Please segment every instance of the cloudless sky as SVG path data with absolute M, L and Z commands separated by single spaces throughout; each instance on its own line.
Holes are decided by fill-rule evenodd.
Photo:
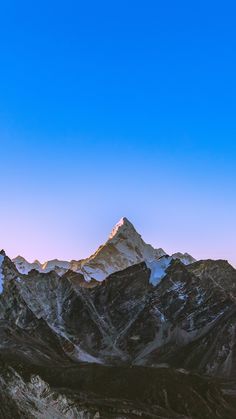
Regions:
M 187 251 L 197 258 L 225 258 L 236 266 L 236 106 L 236 6 L 234 1 L 173 1 L 123 1 L 17 1 L 9 0 L 0 4 L 0 245 L 11 257 L 21 254 L 31 260 L 37 258 L 43 261 L 50 258 L 77 259 L 87 256 L 106 239 L 113 225 L 123 216 L 128 217 L 148 242 L 169 252 Z

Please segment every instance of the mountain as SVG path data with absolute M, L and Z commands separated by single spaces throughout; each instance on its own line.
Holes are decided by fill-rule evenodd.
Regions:
M 22 257 L 13 262 L 2 250 L 0 257 L 0 418 L 76 418 L 133 419 L 137 417 L 152 418 L 215 418 L 230 419 L 236 416 L 236 271 L 226 260 L 204 260 L 196 261 L 187 253 L 179 253 L 169 256 L 161 249 L 155 249 L 150 245 L 146 244 L 129 221 L 124 217 L 114 228 L 106 242 L 90 257 L 82 261 L 62 262 L 55 260 L 43 265 L 35 261 L 33 270 Z
M 110 275 L 102 282 L 93 281 L 89 287 L 82 274 L 69 271 L 60 277 L 56 272 L 43 273 L 33 270 L 27 275 L 19 274 L 14 264 L 6 255 L 1 253 L 1 273 L 3 288 L 0 297 L 0 319 L 5 325 L 1 348 L 9 353 L 12 348 L 24 358 L 32 350 L 32 357 L 38 359 L 56 359 L 56 355 L 77 362 L 90 362 L 102 364 L 129 363 L 136 365 L 157 366 L 164 363 L 174 367 L 200 371 L 201 373 L 216 376 L 234 377 L 236 357 L 234 352 L 235 338 L 233 325 L 236 319 L 236 270 L 225 261 L 200 261 L 186 266 L 180 260 L 165 256 L 153 262 L 142 262 Z M 16 337 L 22 344 L 13 343 Z M 44 346 L 48 335 L 47 350 Z M 11 331 L 8 337 L 8 324 Z
M 164 249 L 154 249 L 150 244 L 146 244 L 139 233 L 138 234 L 131 222 L 127 218 L 123 217 L 116 225 L 113 229 L 108 239 L 104 245 L 100 246 L 98 250 L 91 256 L 87 259 L 83 260 L 78 268 L 75 263 L 72 265 L 72 269 L 80 269 L 86 279 L 94 278 L 98 280 L 102 280 L 112 273 L 126 268 L 142 261 L 151 261 L 165 255 Z
M 177 259 L 182 260 L 180 261 L 186 265 L 192 264 L 192 263 L 196 262 L 196 259 L 191 256 L 191 255 L 187 253 L 182 253 L 179 252 L 172 254 L 172 258 L 174 259 Z
M 63 274 L 66 270 L 70 269 L 70 262 L 65 261 L 61 261 L 56 259 L 49 261 L 46 262 L 42 264 L 37 260 L 36 260 L 32 263 L 28 262 L 26 259 L 21 256 L 17 256 L 17 257 L 13 259 L 13 261 L 19 272 L 23 274 L 27 274 L 32 270 L 36 270 L 40 272 L 45 272 L 45 273 L 49 272 L 53 270 L 59 273 L 59 274 Z
M 105 281 L 88 283 L 80 273 L 69 271 L 62 276 L 53 271 L 46 273 L 31 270 L 28 275 L 20 274 L 11 260 L 1 251 L 1 274 L 3 287 L 0 296 L 0 416 L 7 419 L 12 417 L 85 418 L 132 418 L 137 417 L 154 418 L 234 418 L 236 413 L 235 404 L 236 343 L 234 328 L 236 321 L 236 270 L 225 261 L 200 261 L 187 265 L 169 256 L 163 256 L 155 261 L 138 263 L 108 276 Z M 159 279 L 153 282 L 153 270 L 147 266 L 156 262 L 154 277 Z
M 31 264 L 23 258 L 19 256 L 13 260 L 20 273 L 28 274 L 32 268 L 45 273 L 55 270 L 61 276 L 69 269 L 73 271 L 81 273 L 87 281 L 94 279 L 100 281 L 104 280 L 107 276 L 114 272 L 124 269 L 135 264 L 143 261 L 150 262 L 158 259 L 167 254 L 162 248 L 154 249 L 151 245 L 144 242 L 141 236 L 136 230 L 131 222 L 124 216 L 114 227 L 105 244 L 101 245 L 96 252 L 86 259 L 70 262 L 66 261 L 52 260 L 42 264 L 37 261 Z M 171 257 L 180 259 L 186 264 L 192 263 L 196 260 L 187 253 L 176 253 Z

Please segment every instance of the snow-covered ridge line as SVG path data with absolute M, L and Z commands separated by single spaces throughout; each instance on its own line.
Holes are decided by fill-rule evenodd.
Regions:
M 144 241 L 131 222 L 124 216 L 114 227 L 106 242 L 98 248 L 96 252 L 89 257 L 83 260 L 73 261 L 63 261 L 55 259 L 42 264 L 37 260 L 30 264 L 24 257 L 19 256 L 13 260 L 19 272 L 23 274 L 28 274 L 30 270 L 35 269 L 41 272 L 47 273 L 54 270 L 61 276 L 69 269 L 73 271 L 81 273 L 87 281 L 94 279 L 101 281 L 111 274 L 115 272 L 144 261 L 148 263 L 153 262 L 153 267 L 156 261 L 167 254 L 162 248 L 156 249 Z M 185 264 L 193 263 L 195 259 L 187 253 L 176 253 L 172 255 L 172 259 L 179 259 Z M 159 264 L 163 264 L 162 260 Z
M 126 217 L 122 217 L 118 223 L 116 224 L 112 230 L 110 236 L 109 234 L 109 239 L 112 239 L 125 224 L 129 223 L 128 219 Z

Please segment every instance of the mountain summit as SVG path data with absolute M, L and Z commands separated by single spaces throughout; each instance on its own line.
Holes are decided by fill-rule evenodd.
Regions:
M 112 239 L 123 232 L 125 232 L 129 234 L 135 233 L 138 234 L 135 229 L 133 225 L 126 217 L 122 217 L 118 223 L 114 226 L 111 233 L 109 237 L 110 241 Z
M 93 278 L 99 280 L 103 280 L 110 274 L 128 267 L 143 261 L 151 261 L 166 255 L 165 251 L 162 249 L 154 249 L 151 245 L 144 242 L 140 234 L 136 230 L 132 223 L 124 216 L 113 228 L 109 237 L 105 244 L 99 247 L 97 251 L 87 259 L 83 260 L 80 266 L 81 272 L 85 277 L 87 279 Z M 75 266 L 73 266 L 73 270 L 75 270 Z

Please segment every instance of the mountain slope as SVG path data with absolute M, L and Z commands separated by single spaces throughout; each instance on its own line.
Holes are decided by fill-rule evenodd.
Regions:
M 225 261 L 200 261 L 187 266 L 177 260 L 165 256 L 155 262 L 156 266 L 153 272 L 153 264 L 142 262 L 110 275 L 103 283 L 93 282 L 89 288 L 82 276 L 69 271 L 61 277 L 54 272 L 40 273 L 35 270 L 26 275 L 20 275 L 9 259 L 5 257 L 3 272 L 5 279 L 4 290 L 0 298 L 0 318 L 5 327 L 1 329 L 4 352 L 11 349 L 15 338 L 15 350 L 25 354 L 27 345 L 31 344 L 31 338 L 26 339 L 26 332 L 35 336 L 35 348 L 43 353 L 39 356 L 43 358 L 56 350 L 59 355 L 78 362 L 113 363 L 130 363 L 134 365 L 158 365 L 164 363 L 180 368 L 193 369 L 207 374 L 234 377 L 236 360 L 234 324 L 236 320 L 236 271 Z M 47 353 L 40 340 L 44 332 L 50 342 Z
M 36 418 L 41 419 L 119 419 L 134 419 L 142 417 L 148 419 L 200 419 L 204 418 L 213 419 L 217 418 L 226 419 L 235 418 L 236 410 L 233 397 L 226 394 L 217 380 L 201 377 L 172 369 L 162 368 L 149 368 L 120 366 L 110 367 L 91 365 L 74 365 L 70 367 L 58 366 L 52 369 L 27 363 L 16 364 L 5 357 L 0 359 L 0 417 L 6 419 Z
M 112 273 L 123 269 L 145 260 L 150 261 L 165 255 L 164 249 L 155 249 L 150 245 L 145 243 L 139 233 L 135 229 L 128 219 L 124 217 L 115 225 L 106 243 L 100 247 L 92 256 L 82 262 L 80 268 L 85 278 L 94 278 L 98 280 L 102 280 Z

